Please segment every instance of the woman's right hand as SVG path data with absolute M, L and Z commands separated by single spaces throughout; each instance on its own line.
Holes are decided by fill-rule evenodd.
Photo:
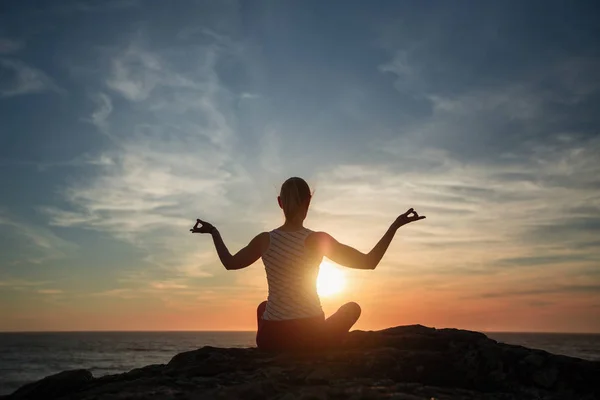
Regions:
M 190 229 L 190 232 L 195 233 L 212 233 L 214 228 L 215 229 L 216 229 L 213 225 L 205 221 L 203 221 L 197 218 L 196 223 L 192 229 Z M 200 228 L 198 225 L 201 224 Z
M 392 226 L 396 229 L 397 229 L 406 224 L 426 218 L 425 216 L 419 216 L 417 212 L 412 208 L 411 207 L 408 211 L 403 214 L 400 215 L 394 222 Z

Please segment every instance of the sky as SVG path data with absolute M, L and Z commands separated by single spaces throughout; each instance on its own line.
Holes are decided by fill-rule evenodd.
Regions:
M 262 261 L 240 271 L 226 271 L 220 264 L 209 236 L 189 234 L 197 217 L 216 225 L 233 253 L 260 232 L 275 228 L 284 220 L 275 200 L 281 183 L 290 176 L 303 176 L 315 192 L 305 226 L 327 232 L 342 242 L 367 253 L 398 215 L 412 206 L 427 219 L 401 228 L 375 271 L 350 270 L 324 262 L 338 293 L 321 296 L 327 316 L 347 301 L 357 301 L 363 310 L 356 328 L 369 330 L 409 324 L 491 331 L 600 332 L 600 43 L 599 6 L 593 1 L 374 1 L 176 1 L 141 0 L 21 1 L 3 1 L 0 18 L 0 331 L 105 330 L 255 330 L 257 305 L 266 298 L 267 286 Z

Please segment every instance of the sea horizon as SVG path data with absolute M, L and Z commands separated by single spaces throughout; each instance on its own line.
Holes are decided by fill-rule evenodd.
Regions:
M 232 332 L 247 333 L 256 332 L 256 330 L 38 330 L 32 330 L 30 331 L 0 331 L 0 334 L 14 334 L 21 333 L 25 334 L 34 333 L 165 333 L 188 332 L 222 333 Z M 449 328 L 434 328 L 437 329 L 455 329 L 494 334 L 498 333 L 505 334 L 532 334 L 583 335 L 600 335 L 600 332 L 565 331 L 515 331 L 509 330 L 505 331 L 497 330 L 492 331 L 463 328 Z M 388 328 L 383 328 L 381 329 L 354 329 L 358 331 L 376 331 Z

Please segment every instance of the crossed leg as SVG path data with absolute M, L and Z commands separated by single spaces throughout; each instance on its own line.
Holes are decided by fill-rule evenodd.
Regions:
M 343 333 L 348 332 L 351 327 L 357 322 L 361 314 L 361 308 L 356 302 L 350 302 L 343 305 L 333 314 L 325 320 L 328 332 L 335 333 L 339 332 Z M 263 301 L 257 308 L 257 325 L 260 324 L 261 319 L 266 309 L 267 301 Z
M 361 308 L 356 302 L 350 302 L 341 306 L 337 311 L 324 321 L 322 327 L 324 328 L 319 335 L 321 339 L 314 338 L 310 340 L 316 340 L 321 343 L 317 346 L 336 346 L 342 344 L 343 339 L 350 329 L 357 321 L 361 314 Z M 262 317 L 266 308 L 267 302 L 263 301 L 257 308 L 257 327 L 260 332 Z M 257 331 L 257 344 L 259 335 Z
M 341 342 L 350 329 L 358 320 L 361 314 L 361 308 L 356 302 L 350 302 L 343 305 L 333 314 L 325 320 L 325 328 L 332 345 L 341 344 Z
M 263 301 L 262 304 L 261 302 L 257 308 L 257 326 L 260 325 L 261 318 L 265 311 L 267 303 L 267 301 Z

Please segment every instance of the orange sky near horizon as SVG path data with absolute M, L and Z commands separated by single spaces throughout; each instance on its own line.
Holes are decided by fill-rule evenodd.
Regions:
M 362 306 L 362 315 L 353 329 L 374 330 L 401 325 L 419 324 L 439 328 L 457 328 L 488 332 L 554 332 L 599 333 L 598 320 L 590 319 L 587 310 L 595 306 L 588 296 L 557 295 L 543 297 L 549 304 L 560 304 L 547 307 L 528 296 L 516 298 L 479 297 L 473 294 L 472 287 L 481 287 L 480 293 L 489 293 L 489 281 L 476 277 L 466 278 L 460 281 L 449 281 L 442 285 L 432 276 L 414 276 L 402 279 L 383 279 L 377 276 L 394 267 L 383 261 L 375 271 L 348 270 L 325 260 L 326 268 L 335 268 L 344 279 L 342 291 L 321 297 L 326 317 L 347 301 L 356 301 Z M 115 298 L 110 293 L 80 302 L 64 301 L 64 293 L 43 293 L 44 301 L 33 305 L 38 310 L 26 316 L 3 319 L 3 331 L 242 331 L 254 331 L 256 322 L 255 307 L 266 297 L 266 281 L 260 260 L 246 271 L 240 271 L 238 280 L 255 289 L 217 288 L 196 291 L 185 288 L 161 289 L 164 294 L 114 292 Z M 428 278 L 434 286 L 427 288 Z M 523 277 L 536 280 L 536 275 Z
M 322 269 L 336 271 L 343 281 L 341 291 L 320 297 L 325 313 L 329 315 L 345 302 L 354 301 L 361 305 L 363 314 L 353 329 L 374 330 L 400 325 L 418 324 L 440 328 L 459 328 L 479 331 L 548 332 L 600 332 L 600 311 L 598 295 L 579 272 L 590 264 L 585 261 L 575 263 L 559 261 L 554 264 L 515 269 L 512 265 L 495 264 L 496 254 L 502 254 L 502 259 L 514 260 L 507 254 L 522 255 L 522 248 L 513 242 L 495 242 L 492 252 L 485 246 L 472 247 L 469 240 L 485 240 L 474 235 L 472 223 L 461 226 L 441 214 L 427 213 L 424 206 L 427 219 L 400 228 L 380 264 L 374 271 L 343 268 L 324 258 Z M 168 270 L 164 279 L 158 279 L 141 268 L 134 274 L 121 273 L 117 284 L 105 290 L 96 289 L 98 282 L 105 278 L 102 269 L 90 269 L 88 279 L 67 281 L 58 289 L 43 282 L 12 282 L 12 302 L 0 302 L 0 331 L 41 331 L 150 330 L 155 331 L 176 330 L 255 330 L 256 306 L 267 297 L 267 286 L 262 260 L 243 270 L 227 271 L 220 264 L 210 236 L 184 233 L 181 237 L 183 245 L 196 247 L 184 265 L 186 274 L 180 277 Z M 349 218 L 325 214 L 323 209 L 329 205 L 319 197 L 334 196 L 335 188 L 328 192 L 323 187 L 313 203 L 306 223 L 316 230 L 327 230 L 339 240 L 367 253 L 385 230 L 393 202 L 380 202 L 379 210 L 389 211 L 371 215 L 369 225 L 351 222 L 363 218 L 360 214 Z M 220 228 L 231 251 L 237 251 L 251 235 L 236 235 L 235 223 L 225 224 Z M 267 221 L 263 226 L 278 226 L 280 212 L 272 208 L 266 214 L 256 216 Z M 360 209 L 346 200 L 346 209 Z M 338 284 L 334 275 L 329 285 Z M 429 239 L 433 234 L 437 238 L 432 244 Z

